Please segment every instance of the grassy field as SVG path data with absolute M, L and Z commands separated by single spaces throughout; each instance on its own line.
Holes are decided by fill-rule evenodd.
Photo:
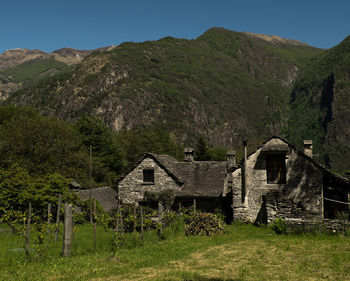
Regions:
M 113 249 L 112 245 L 113 235 L 102 228 L 98 228 L 97 254 L 93 252 L 93 233 L 90 225 L 81 226 L 75 234 L 71 257 L 65 258 L 60 256 L 62 241 L 51 244 L 47 251 L 38 257 L 39 247 L 33 247 L 31 260 L 26 259 L 24 254 L 21 250 L 23 239 L 6 231 L 0 232 L 0 280 L 204 280 L 346 280 L 350 280 L 350 237 L 320 235 L 276 235 L 268 228 L 249 225 L 234 224 L 227 227 L 223 235 L 211 237 L 186 237 L 180 229 L 165 231 L 167 239 L 160 240 L 155 231 L 146 232 L 143 246 L 137 234 L 129 234 L 125 236 L 125 241 L 121 247 Z

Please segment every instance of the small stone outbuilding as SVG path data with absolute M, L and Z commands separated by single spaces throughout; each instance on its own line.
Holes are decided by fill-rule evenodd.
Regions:
M 97 200 L 101 206 L 104 210 L 104 211 L 108 212 L 114 209 L 117 209 L 118 205 L 117 191 L 110 187 L 101 187 L 99 188 L 93 188 L 91 191 L 91 197 L 93 200 Z M 85 201 L 90 199 L 90 189 L 86 189 L 84 190 L 76 190 L 76 192 L 81 200 Z

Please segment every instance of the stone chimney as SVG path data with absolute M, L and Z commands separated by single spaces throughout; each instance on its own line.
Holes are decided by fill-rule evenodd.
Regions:
M 228 169 L 233 168 L 235 165 L 236 167 L 236 152 L 234 151 L 228 151 L 227 154 L 227 165 Z
M 304 140 L 304 154 L 310 157 L 311 159 L 312 157 L 312 140 Z
M 184 161 L 189 162 L 193 162 L 194 160 L 194 149 L 192 148 L 185 148 L 184 151 Z

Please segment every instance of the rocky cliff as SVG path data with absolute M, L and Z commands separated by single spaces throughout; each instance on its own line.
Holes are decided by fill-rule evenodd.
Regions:
M 242 138 L 249 138 L 252 144 L 258 143 L 267 136 L 282 133 L 288 116 L 289 93 L 300 70 L 306 61 L 323 51 L 303 44 L 291 44 L 287 41 L 280 40 L 271 42 L 257 36 L 227 30 L 220 28 L 213 28 L 194 40 L 175 39 L 170 36 L 154 42 L 134 43 L 125 43 L 109 51 L 96 52 L 87 57 L 71 72 L 63 77 L 38 86 L 27 88 L 10 97 L 7 102 L 23 105 L 33 105 L 43 113 L 74 121 L 79 116 L 86 113 L 97 115 L 114 130 L 119 130 L 145 126 L 157 127 L 170 133 L 177 139 L 186 144 L 191 144 L 196 136 L 200 134 L 207 136 L 211 144 L 230 146 L 240 145 Z

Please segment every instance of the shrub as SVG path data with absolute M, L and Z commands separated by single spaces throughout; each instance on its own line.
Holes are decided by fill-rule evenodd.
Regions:
M 153 207 L 157 207 L 158 206 L 158 202 L 161 202 L 164 208 L 166 209 L 170 209 L 173 204 L 175 197 L 173 190 L 167 189 L 160 192 L 155 192 L 145 191 L 144 196 L 146 201 L 149 205 Z
M 272 230 L 277 234 L 285 234 L 287 231 L 287 225 L 285 221 L 281 218 L 278 218 L 274 220 L 271 225 Z
M 167 211 L 163 214 L 163 218 L 162 222 L 164 227 L 173 226 L 175 223 L 177 218 L 177 214 L 175 212 L 171 211 Z
M 224 225 L 223 221 L 219 219 L 216 215 L 209 213 L 196 213 L 186 218 L 185 223 L 186 223 L 185 227 L 185 231 L 186 235 L 192 235 L 209 236 L 222 233 L 224 229 Z

